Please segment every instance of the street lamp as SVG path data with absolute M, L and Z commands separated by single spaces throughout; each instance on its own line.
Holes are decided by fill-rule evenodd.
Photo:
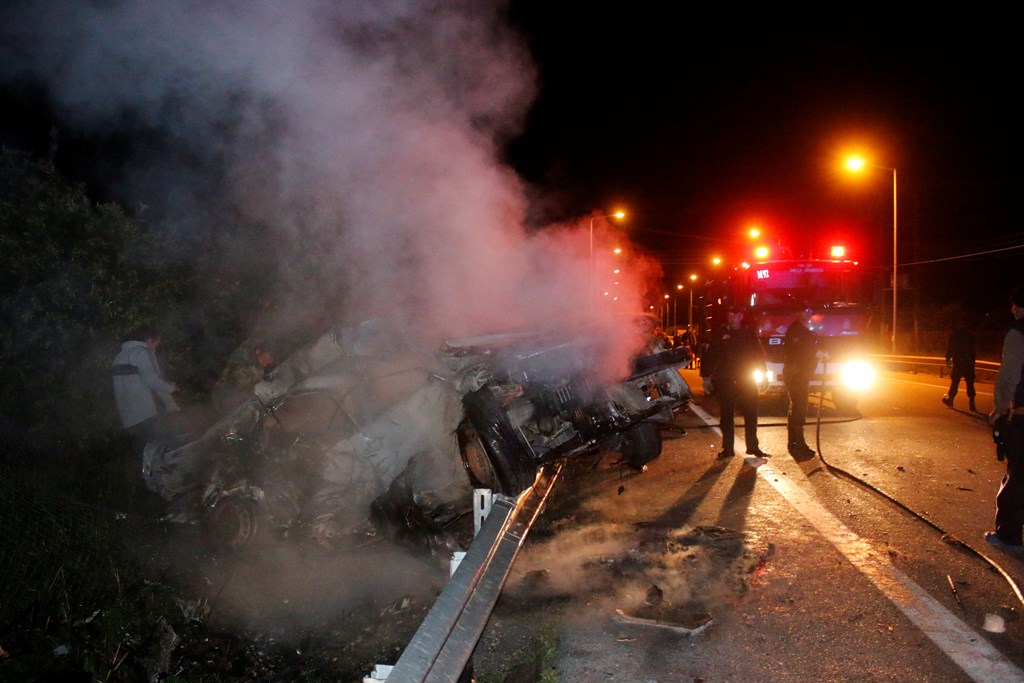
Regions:
M 698 280 L 698 275 L 692 274 L 688 276 L 691 283 L 688 287 L 683 284 L 677 284 L 676 287 L 677 291 L 681 291 L 685 288 L 689 290 L 689 305 L 687 317 L 688 326 L 688 330 L 692 330 L 693 324 L 693 303 L 694 283 Z M 674 313 L 674 322 L 678 327 L 676 317 Z
M 693 296 L 694 284 L 698 278 L 698 274 L 691 274 L 689 278 L 691 282 L 690 289 L 688 324 L 688 331 L 692 332 L 693 326 Z
M 866 166 L 892 171 L 893 204 L 893 268 L 892 291 L 892 318 L 891 353 L 896 356 L 897 342 L 897 312 L 898 290 L 898 262 L 897 255 L 898 251 L 897 210 L 897 169 L 893 167 L 882 166 L 871 164 L 867 164 L 863 158 L 856 156 L 847 158 L 846 167 L 852 172 L 859 172 Z
M 623 210 L 619 210 L 609 214 L 591 216 L 589 220 L 589 251 L 590 273 L 590 288 L 591 298 L 593 301 L 593 295 L 596 290 L 594 252 L 594 223 L 595 219 L 606 218 L 612 218 L 619 220 L 625 218 L 626 214 Z

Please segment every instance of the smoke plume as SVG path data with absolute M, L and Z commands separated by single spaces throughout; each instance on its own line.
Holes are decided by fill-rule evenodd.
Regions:
M 634 338 L 621 313 L 640 310 L 641 285 L 651 267 L 638 258 L 610 253 L 618 238 L 601 216 L 530 232 L 524 226 L 529 188 L 500 160 L 504 144 L 519 133 L 535 94 L 535 69 L 520 37 L 507 25 L 503 2 L 404 0 L 185 0 L 176 2 L 112 0 L 10 0 L 0 11 L 0 80 L 43 85 L 61 125 L 87 136 L 130 135 L 133 153 L 116 173 L 123 195 L 152 207 L 151 227 L 171 237 L 168 259 L 211 261 L 210 272 L 257 270 L 274 285 L 278 307 L 294 317 L 327 315 L 329 325 L 385 315 L 403 324 L 415 341 L 436 347 L 442 339 L 521 329 L 583 330 L 607 336 L 605 371 L 624 374 Z
M 2 78 L 43 82 L 66 125 L 100 136 L 124 128 L 149 134 L 159 142 L 138 146 L 123 175 L 134 196 L 156 208 L 161 223 L 184 252 L 214 249 L 228 266 L 265 268 L 289 310 L 318 311 L 328 304 L 335 321 L 387 314 L 407 323 L 423 341 L 514 328 L 574 324 L 588 307 L 594 274 L 587 230 L 556 229 L 529 236 L 523 227 L 527 193 L 515 173 L 498 161 L 503 143 L 518 133 L 535 93 L 534 68 L 519 36 L 505 23 L 503 3 L 429 2 L 424 0 L 279 2 L 230 0 L 165 3 L 92 0 L 41 2 L 10 2 L 4 13 Z M 639 310 L 638 288 L 620 283 L 622 309 Z M 265 228 L 254 240 L 252 225 Z

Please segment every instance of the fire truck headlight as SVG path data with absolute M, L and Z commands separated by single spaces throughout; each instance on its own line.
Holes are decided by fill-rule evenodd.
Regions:
M 874 382 L 874 370 L 866 361 L 856 360 L 845 364 L 842 373 L 842 381 L 843 385 L 850 389 L 857 391 L 863 391 L 869 388 Z
M 765 379 L 765 373 L 761 370 L 754 370 L 754 378 L 755 382 L 759 385 L 763 384 Z

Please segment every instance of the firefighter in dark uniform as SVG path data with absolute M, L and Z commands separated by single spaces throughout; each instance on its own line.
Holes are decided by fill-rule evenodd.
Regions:
M 951 380 L 950 387 L 946 395 L 940 400 L 951 409 L 962 377 L 965 382 L 970 411 L 976 411 L 975 398 L 975 338 L 968 328 L 967 324 L 962 320 L 957 322 L 948 339 L 947 348 L 945 356 L 947 366 L 951 368 L 950 376 Z
M 717 455 L 720 459 L 734 456 L 734 414 L 738 408 L 744 419 L 746 450 L 747 454 L 763 457 L 769 457 L 759 447 L 757 432 L 757 412 L 758 390 L 754 374 L 758 370 L 765 371 L 765 362 L 762 348 L 753 330 L 743 325 L 743 308 L 733 306 L 727 314 L 728 324 L 714 333 L 703 356 L 700 370 L 705 394 L 713 393 L 717 396 L 720 408 L 720 426 L 723 438 L 723 450 Z
M 804 433 L 808 402 L 809 381 L 818 363 L 816 344 L 817 338 L 810 328 L 813 310 L 805 309 L 798 313 L 795 319 L 788 328 L 783 340 L 784 362 L 782 378 L 789 398 L 788 421 L 788 452 L 797 458 L 814 456 L 816 452 L 806 444 Z
M 1014 320 L 1004 339 L 1000 368 L 994 389 L 994 407 L 990 419 L 993 425 L 998 458 L 1006 461 L 1006 471 L 996 498 L 995 530 L 986 532 L 985 540 L 994 545 L 1020 554 L 1024 549 L 1024 442 L 1024 283 L 1014 289 L 1011 295 L 1011 310 Z

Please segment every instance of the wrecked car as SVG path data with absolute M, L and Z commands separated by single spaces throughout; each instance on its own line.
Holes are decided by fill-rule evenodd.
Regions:
M 217 538 L 229 545 L 244 545 L 261 535 L 310 537 L 328 546 L 374 534 L 370 508 L 389 491 L 403 490 L 426 518 L 442 524 L 471 509 L 472 489 L 479 486 L 512 496 L 529 487 L 544 464 L 602 450 L 621 453 L 624 460 L 639 469 L 661 454 L 660 422 L 669 421 L 691 394 L 679 371 L 689 360 L 673 351 L 635 357 L 628 377 L 608 382 L 593 367 L 600 350 L 586 335 L 568 339 L 542 334 L 503 334 L 448 342 L 433 354 L 414 348 L 378 320 L 355 326 L 338 328 L 295 353 L 255 387 L 253 396 L 191 443 L 149 443 L 144 454 L 144 479 L 149 487 L 169 502 L 167 519 L 206 524 Z

